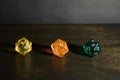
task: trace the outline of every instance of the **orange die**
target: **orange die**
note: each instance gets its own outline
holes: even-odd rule
[[[64,40],[58,39],[56,41],[51,44],[52,51],[55,56],[62,57],[69,52],[69,50],[67,44]]]

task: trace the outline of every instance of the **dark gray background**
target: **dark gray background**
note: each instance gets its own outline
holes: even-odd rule
[[[120,0],[1,0],[0,3],[0,23],[120,23]]]

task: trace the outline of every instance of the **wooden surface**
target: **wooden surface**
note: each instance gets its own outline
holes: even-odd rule
[[[65,24],[57,25],[53,25],[48,24],[44,25],[0,25],[0,75],[0,79],[3,80],[55,80],[120,80],[120,29],[120,25],[118,24],[90,24],[74,25],[76,24],[70,25],[63,25]],[[62,58],[59,58],[55,56],[47,54],[49,53],[51,43],[55,41],[58,38],[60,38],[66,41],[67,41],[68,44],[72,44],[74,48],[70,47],[70,52]],[[91,39],[94,39],[100,42],[101,46],[101,50],[102,49],[100,54],[94,57],[90,57],[86,56],[80,54],[79,49],[82,45],[82,44]],[[33,49],[31,53],[26,56],[22,56],[14,51],[14,45],[16,41],[22,37],[26,37],[27,38],[31,41],[33,42]]]

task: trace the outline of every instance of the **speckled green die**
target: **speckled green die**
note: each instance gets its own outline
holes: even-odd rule
[[[91,57],[96,55],[100,53],[100,46],[99,42],[96,41],[92,39],[91,40],[87,42],[84,44],[83,44],[82,48],[83,48],[82,52],[86,55],[91,56]]]

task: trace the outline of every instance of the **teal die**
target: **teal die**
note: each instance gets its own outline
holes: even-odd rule
[[[91,57],[96,55],[100,53],[100,46],[99,42],[96,41],[92,39],[91,40],[87,42],[84,44],[83,44],[82,48],[83,48],[82,52],[86,55],[91,56]]]

